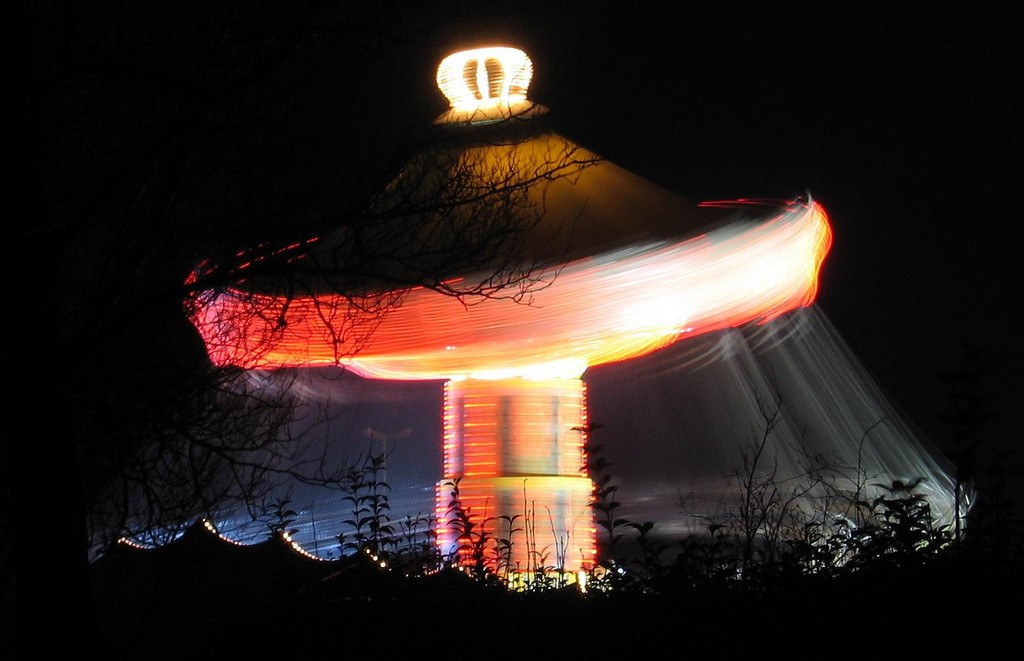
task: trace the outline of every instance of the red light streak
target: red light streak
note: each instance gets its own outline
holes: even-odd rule
[[[741,220],[676,243],[661,242],[632,246],[564,264],[549,286],[536,292],[530,306],[503,299],[485,300],[467,307],[454,298],[426,289],[411,290],[369,335],[350,345],[338,339],[330,319],[351,314],[345,297],[328,295],[295,297],[246,295],[230,290],[204,298],[192,317],[215,363],[253,369],[342,364],[365,377],[393,379],[509,378],[515,376],[580,376],[586,367],[642,356],[688,336],[770,320],[790,310],[811,304],[817,292],[819,268],[831,245],[832,234],[825,211],[818,203],[792,203],[760,222]]]

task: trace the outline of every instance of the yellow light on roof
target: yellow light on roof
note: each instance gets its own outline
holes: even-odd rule
[[[533,63],[524,51],[511,47],[493,46],[456,52],[443,59],[438,67],[436,78],[437,85],[448,100],[452,110],[439,118],[439,122],[467,122],[494,121],[528,109],[527,91],[533,74]]]
[[[526,99],[528,87],[533,74],[532,61],[522,50],[508,47],[487,47],[457,52],[448,56],[440,63],[437,73],[437,84],[448,99],[453,108],[464,110],[512,103]]]

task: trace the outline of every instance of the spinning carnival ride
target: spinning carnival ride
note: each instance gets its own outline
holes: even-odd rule
[[[526,538],[503,562],[524,572],[555,564],[570,572],[594,566],[597,532],[591,507],[594,485],[586,469],[587,395],[582,377],[587,368],[647,355],[688,338],[726,329],[763,325],[814,301],[818,274],[831,243],[831,230],[823,207],[808,199],[771,203],[748,201],[694,204],[601,158],[548,129],[545,109],[527,100],[533,64],[523,52],[512,48],[487,48],[455,53],[441,62],[436,79],[452,107],[436,121],[450,139],[423,159],[413,161],[381,199],[436,199],[452,186],[481,191],[480,202],[455,204],[442,216],[423,214],[422,232],[398,238],[426,250],[432,241],[454,242],[475,223],[493,223],[498,215],[514,218],[518,231],[506,232],[529,277],[512,281],[512,293],[461,300],[446,289],[472,291],[495,275],[485,267],[430,286],[389,285],[382,274],[380,288],[369,293],[229,288],[202,292],[191,301],[192,318],[214,363],[252,369],[340,365],[367,379],[445,379],[443,474],[435,492],[440,551],[449,554],[460,545],[449,515],[455,484],[462,512],[498,529],[516,519]],[[345,238],[326,236],[303,244],[301,260],[336,259]],[[487,194],[502,190],[511,194],[499,205]],[[368,300],[387,313],[365,315]],[[396,270],[394,283],[409,282]],[[495,539],[513,533],[497,529]]]

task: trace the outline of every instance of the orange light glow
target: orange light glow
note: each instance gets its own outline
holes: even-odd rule
[[[818,203],[794,203],[761,223],[742,220],[677,243],[660,242],[633,246],[571,262],[550,275],[551,284],[535,293],[530,306],[503,299],[486,300],[467,307],[452,297],[425,289],[413,289],[358,347],[340,344],[330,321],[332,315],[346,314],[344,297],[255,297],[260,314],[253,314],[253,300],[225,292],[211,296],[193,317],[215,363],[254,369],[342,364],[364,377],[391,379],[502,379],[514,377],[579,377],[587,367],[642,356],[686,337],[747,324],[766,322],[788,311],[811,303],[816,295],[819,268],[831,244],[831,232],[825,212]]]
[[[436,121],[440,123],[477,123],[494,121],[529,112],[531,107],[527,100],[528,87],[533,76],[533,63],[526,53],[516,48],[497,46],[493,46],[453,53],[442,60],[437,70],[436,81],[439,88],[449,101],[451,110]]]
[[[459,503],[465,514],[480,522],[489,539],[482,549],[487,566],[498,574],[516,572],[531,575],[542,569],[574,570],[593,562],[596,554],[596,533],[590,508],[593,486],[585,470],[584,427],[586,421],[584,384],[579,378],[557,378],[542,380],[515,378],[501,381],[449,381],[445,386],[444,479],[437,485],[436,510],[438,544],[443,553],[454,553],[460,546],[457,526],[450,525],[454,485],[458,481]]]

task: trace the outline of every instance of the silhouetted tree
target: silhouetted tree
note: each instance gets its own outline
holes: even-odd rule
[[[31,136],[35,145],[28,217],[19,220],[13,244],[25,258],[11,286],[17,293],[9,318],[29,377],[19,393],[20,436],[5,432],[1,524],[12,545],[2,548],[4,595],[17,609],[20,638],[46,643],[48,627],[60,626],[64,639],[82,640],[91,617],[87,565],[91,547],[108,542],[127,526],[150,527],[210,511],[226,501],[254,502],[275,474],[327,483],[338,476],[295,456],[289,432],[296,410],[287,388],[266,389],[235,369],[212,366],[185,313],[182,303],[200,292],[233,290],[240,298],[268,288],[289,294],[326,293],[350,298],[363,328],[401,299],[367,295],[381,286],[430,288],[458,297],[525,296],[538,281],[520,238],[544,211],[526,204],[525,189],[587,165],[568,152],[549,168],[528,171],[508,162],[483,191],[467,175],[481,165],[435,145],[442,135],[415,131],[440,111],[405,102],[406,118],[385,111],[402,103],[390,92],[404,76],[427,77],[432,73],[422,30],[434,25],[431,9],[304,0],[289,3],[188,0],[173,3],[89,2],[32,2]],[[451,275],[483,270],[491,276],[458,286]],[[310,237],[331,237],[330,252],[313,252]],[[402,69],[409,52],[424,70]],[[430,243],[416,228],[431,226]]]
[[[1022,448],[1011,446],[1002,451],[991,434],[990,425],[995,416],[990,409],[989,381],[994,367],[984,348],[965,341],[955,367],[935,375],[946,384],[948,399],[945,407],[938,417],[949,429],[948,453],[955,466],[955,488],[957,515],[955,530],[956,539],[970,542],[964,546],[976,552],[984,548],[984,556],[993,561],[1000,555],[1006,560],[1019,558],[1022,546],[1021,535],[1024,523],[1017,512],[1012,484],[1021,478],[1017,460]],[[966,521],[966,530],[961,528]]]

